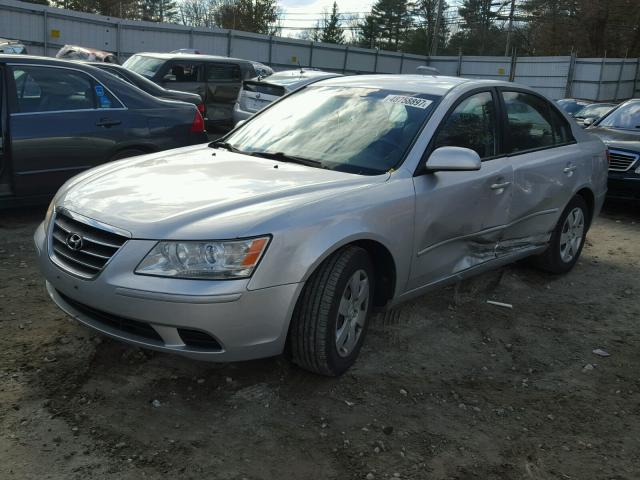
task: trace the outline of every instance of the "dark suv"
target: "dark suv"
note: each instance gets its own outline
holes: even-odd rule
[[[257,77],[259,73],[253,63],[247,60],[217,56],[195,54],[155,53],[139,53],[130,57],[123,65],[127,68],[146,77],[164,87],[168,89],[197,93],[203,98],[205,105],[205,118],[208,128],[229,127],[233,125],[233,109],[242,87],[242,81],[251,78]]]
[[[84,170],[108,161],[168,149],[202,143],[207,140],[203,120],[195,105],[182,102],[158,99],[108,73],[88,65],[70,61],[28,56],[0,55],[0,206],[45,202],[66,180]]]

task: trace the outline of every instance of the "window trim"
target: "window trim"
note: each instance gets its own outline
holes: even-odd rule
[[[553,148],[557,148],[574,144],[577,144],[571,125],[566,119],[559,106],[550,101],[542,95],[530,90],[517,87],[496,86],[499,103],[501,104],[502,118],[502,150],[503,156],[510,157],[546,150]],[[566,142],[509,153],[506,152],[506,145],[508,145],[506,138],[508,130],[508,116],[506,111],[506,107],[503,96],[503,92],[513,92],[527,94],[538,98],[546,103],[549,108],[555,109],[557,114],[565,121],[570,139]],[[555,121],[552,121],[552,127],[556,127]]]
[[[89,77],[93,80],[94,88],[96,84],[100,85],[107,91],[120,103],[121,107],[111,108],[104,108],[60,110],[39,112],[12,112],[10,116],[41,115],[59,113],[98,111],[119,111],[128,110],[126,104],[109,88],[102,82],[97,79],[94,75],[81,69],[65,66],[18,62],[19,63],[7,63],[10,73],[9,77],[13,87],[14,99],[14,107],[19,108],[17,93],[13,72],[15,66],[51,68],[70,70],[83,74]],[[93,97],[95,106],[95,90],[94,90]]]
[[[496,150],[496,155],[486,157],[481,159],[482,163],[500,158],[505,156],[503,152],[502,127],[503,127],[501,119],[503,114],[502,107],[498,100],[498,95],[494,86],[482,86],[469,91],[460,96],[447,111],[439,123],[430,140],[414,172],[414,177],[430,173],[425,170],[425,163],[430,155],[433,153],[435,140],[449,118],[460,104],[467,99],[480,93],[491,93],[495,108]]]

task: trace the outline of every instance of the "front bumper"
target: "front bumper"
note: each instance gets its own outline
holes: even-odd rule
[[[134,268],[155,242],[146,240],[130,240],[114,255],[101,273],[90,281],[73,275],[60,268],[49,259],[46,231],[41,223],[34,236],[40,269],[45,277],[47,291],[58,307],[83,324],[106,335],[131,344],[156,350],[175,353],[192,358],[211,361],[239,361],[278,355],[283,351],[289,323],[302,283],[290,284],[255,290],[247,290],[248,280],[217,281],[173,279],[137,275],[133,273]],[[197,332],[214,340],[208,343],[190,341],[184,332]]]
[[[640,174],[636,174],[633,170],[626,172],[609,172],[607,197],[612,198],[631,200],[640,200]]]

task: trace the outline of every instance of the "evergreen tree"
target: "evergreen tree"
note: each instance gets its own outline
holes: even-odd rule
[[[341,27],[341,20],[338,8],[337,3],[334,1],[331,13],[329,17],[324,19],[324,26],[323,26],[320,38],[321,41],[327,43],[344,44],[344,34]]]

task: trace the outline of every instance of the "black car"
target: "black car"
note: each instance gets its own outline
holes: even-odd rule
[[[199,111],[204,115],[204,102],[199,94],[166,89],[137,73],[122,66],[114,64],[98,62],[90,62],[89,64],[95,67],[112,74],[144,91],[152,96],[164,99],[184,101],[196,105]]]
[[[127,68],[140,74],[166,88],[199,94],[203,98],[205,105],[205,118],[208,128],[227,128],[233,126],[233,110],[241,89],[243,80],[257,77],[259,73],[251,61],[234,58],[207,55],[174,53],[139,53],[130,57],[123,65]]]
[[[46,201],[67,179],[84,170],[111,160],[205,142],[207,138],[202,117],[194,105],[176,101],[158,99],[106,72],[85,64],[41,57],[0,55],[0,206]]]
[[[609,149],[609,167],[608,196],[614,198],[640,200],[640,99],[633,99],[623,103],[602,118],[586,130],[600,137]]]

